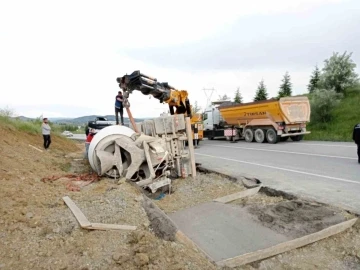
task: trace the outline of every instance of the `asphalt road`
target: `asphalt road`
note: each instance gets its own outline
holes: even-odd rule
[[[204,167],[235,176],[255,177],[262,181],[264,185],[316,199],[320,201],[342,206],[360,213],[360,165],[357,161],[356,148],[355,143],[315,142],[311,141],[291,142],[281,142],[277,144],[269,144],[247,143],[241,140],[236,143],[219,140],[205,140],[200,143],[200,147],[195,150],[196,162],[201,163]]]
[[[354,143],[304,141],[298,142],[281,142],[275,145],[269,144],[247,143],[243,141],[233,143],[223,140],[216,140],[210,141],[205,139],[200,144],[199,148],[195,150],[196,162],[201,163],[204,167],[235,176],[255,177],[261,180],[264,185],[312,198],[328,203],[335,204],[360,213],[360,165],[357,161],[356,147]],[[75,134],[69,139],[86,140],[85,134]]]
[[[85,141],[86,139],[86,135],[84,134],[74,134],[72,135],[74,136],[70,137],[67,138],[77,140],[81,140]]]

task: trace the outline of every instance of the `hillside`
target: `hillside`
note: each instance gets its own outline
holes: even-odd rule
[[[33,123],[12,120],[5,117],[0,116],[0,162],[1,166],[0,175],[0,180],[9,180],[14,177],[18,179],[32,177],[35,173],[39,176],[44,176],[51,171],[57,172],[61,171],[61,167],[66,167],[66,160],[63,153],[66,152],[70,153],[79,150],[73,142],[66,138],[53,133],[51,136],[52,142],[50,146],[50,152],[43,151],[43,139],[38,126]],[[34,149],[31,145],[39,149],[39,150]],[[51,151],[52,155],[49,154]]]
[[[73,118],[49,118],[50,121],[54,123],[65,124],[73,124],[80,125],[88,123],[88,122],[93,120],[97,117],[101,116],[106,118],[110,121],[115,121],[115,115],[86,115],[88,116],[84,116]],[[35,120],[35,118],[31,118],[24,116],[15,117],[15,118],[22,121],[30,121]],[[134,118],[136,122],[141,121],[142,121],[146,118]],[[126,117],[124,117],[124,121],[125,123],[129,123],[129,119]]]
[[[323,124],[310,122],[307,129],[311,131],[311,134],[305,136],[306,140],[333,141],[352,141],[352,134],[354,125],[360,122],[360,88],[355,88],[351,89],[347,89],[345,97],[341,101],[340,105],[334,109],[332,114],[333,118],[331,122]]]

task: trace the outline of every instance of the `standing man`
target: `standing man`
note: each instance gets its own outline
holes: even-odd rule
[[[116,96],[115,105],[115,112],[116,122],[117,126],[119,123],[118,113],[120,112],[121,120],[121,124],[124,125],[123,116],[123,96],[121,91],[118,91],[118,95]]]
[[[95,135],[95,130],[91,128],[89,130],[89,134],[87,136],[85,144],[85,156],[87,160],[88,158],[88,152],[89,146],[92,140]]]
[[[43,118],[42,129],[42,133],[44,141],[44,147],[46,151],[49,147],[51,143],[51,139],[50,134],[51,128],[49,124],[48,125],[48,120],[47,118]]]
[[[353,132],[353,139],[357,145],[357,151],[358,159],[358,163],[360,163],[360,123],[356,125],[355,126]]]

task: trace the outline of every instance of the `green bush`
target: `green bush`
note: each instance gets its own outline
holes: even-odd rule
[[[354,125],[360,122],[360,86],[355,86],[350,88],[346,89],[345,97],[340,101],[339,105],[334,108],[331,113],[331,121],[325,122],[314,122],[313,117],[314,112],[312,111],[311,121],[306,128],[312,133],[305,136],[305,140],[312,140],[335,141],[352,141],[352,133]],[[310,99],[311,101],[311,94]]]
[[[330,58],[325,60],[324,63],[325,63],[320,78],[320,85],[327,89],[333,89],[339,93],[344,93],[347,88],[352,87],[359,83],[358,74],[354,71],[356,70],[356,66],[355,62],[351,59],[352,53],[347,54],[347,51],[340,55],[337,51]]]
[[[311,113],[311,121],[321,123],[326,123],[332,120],[332,112],[334,108],[340,104],[340,99],[344,96],[338,93],[334,90],[317,89],[310,95]]]

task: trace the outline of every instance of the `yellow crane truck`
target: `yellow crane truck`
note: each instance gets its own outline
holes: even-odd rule
[[[227,140],[232,140],[245,139],[246,142],[256,142],[261,143],[266,142],[274,144],[280,141],[286,141],[289,137],[294,141],[298,141],[302,140],[304,135],[311,133],[306,130],[306,125],[310,120],[310,105],[307,96],[299,96],[297,97],[285,97],[278,100],[274,99],[242,104],[221,104],[217,107],[212,106],[206,109],[204,116],[204,136],[210,140],[219,137],[226,137]]]
[[[169,107],[169,111],[171,115],[178,114],[183,114],[186,116],[190,117],[193,134],[194,143],[195,147],[203,137],[202,114],[193,113],[188,96],[188,92],[185,90],[179,90],[165,82],[160,82],[155,78],[144,74],[137,70],[128,75],[124,75],[116,79],[119,86],[124,92],[124,97],[127,99],[134,90],[140,91],[143,95],[151,95],[162,103],[167,103]],[[135,126],[135,123],[130,123],[134,126]],[[125,107],[129,107],[129,105],[125,105]]]

